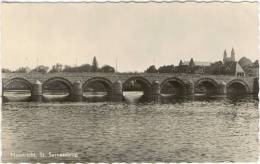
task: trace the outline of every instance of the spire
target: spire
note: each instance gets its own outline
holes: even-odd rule
[[[179,65],[180,66],[184,65],[183,64],[182,60],[180,60]]]
[[[234,48],[232,48],[231,53],[231,60],[234,61],[235,61],[235,53]]]
[[[189,66],[195,66],[195,64],[193,59],[192,57],[189,63]]]
[[[224,56],[228,57],[227,56],[227,53],[225,48],[224,52]]]
[[[227,53],[225,48],[223,56],[223,62],[225,62],[227,57]]]

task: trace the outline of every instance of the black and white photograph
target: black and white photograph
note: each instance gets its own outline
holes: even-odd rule
[[[258,162],[259,150],[259,113],[258,109],[259,75],[259,32],[258,1],[93,1],[85,1],[27,2],[5,1],[1,3],[1,99],[1,162],[6,163],[50,163],[74,163],[78,162],[107,163],[153,163],[157,162],[170,163],[183,163]]]

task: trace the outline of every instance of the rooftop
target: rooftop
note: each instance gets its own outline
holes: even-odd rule
[[[194,60],[194,64],[197,66],[210,66],[211,64],[211,62],[195,61]],[[191,61],[185,61],[184,60],[183,65],[189,65],[189,62]]]

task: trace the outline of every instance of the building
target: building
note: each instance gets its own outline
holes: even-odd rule
[[[235,53],[234,48],[232,48],[231,53],[231,57],[228,57],[227,54],[226,50],[224,51],[223,58],[223,63],[229,62],[233,61],[231,62],[235,62]]]
[[[253,65],[246,66],[244,69],[245,72],[247,76],[251,76],[258,77],[259,75],[259,66],[255,64],[251,64]]]
[[[227,53],[225,49],[223,57],[223,61],[224,62],[220,61],[214,63],[208,62],[194,61],[191,57],[191,60],[182,62],[182,60],[180,61],[179,66],[176,67],[176,72],[181,73],[185,73],[204,74],[225,75],[241,76],[245,76],[245,72],[243,68],[241,66],[235,59],[235,52],[234,48],[232,48],[230,57],[227,56]],[[257,71],[256,69],[251,69],[251,76],[255,75]]]
[[[211,62],[204,62],[198,61],[194,61],[195,66],[203,66],[204,67],[212,65],[211,64]],[[183,65],[189,65],[190,61],[185,61],[184,60]]]
[[[229,57],[228,58],[226,50],[224,51],[223,58],[224,70],[224,74],[229,75],[241,76],[245,76],[245,72],[238,62],[236,62],[235,57],[235,51],[233,47],[231,51],[231,56]]]
[[[182,60],[179,65],[179,66],[176,67],[176,72],[181,73],[188,73],[203,74],[207,72],[208,72],[209,68],[211,64],[210,62],[193,61],[193,59],[189,60],[191,61],[186,61],[182,62]]]
[[[245,73],[243,69],[239,64],[238,62],[234,61],[228,61],[227,63],[227,60],[224,64],[224,73],[227,75],[243,76],[245,76]]]

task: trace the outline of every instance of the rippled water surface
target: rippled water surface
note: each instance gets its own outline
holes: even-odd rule
[[[2,139],[3,161],[7,162],[38,162],[47,162],[51,161],[60,162],[84,161],[89,162],[218,162],[237,161],[242,162],[257,161],[258,153],[258,111],[257,109],[258,101],[250,96],[245,98],[233,100],[228,98],[198,99],[179,101],[172,103],[128,103],[112,103],[108,102],[96,103],[40,103],[12,102],[3,104],[2,109]],[[48,152],[55,153],[75,153],[78,155],[67,157],[56,157],[48,156]],[[34,153],[36,156],[18,157],[19,154],[25,154]],[[45,153],[44,157],[40,156],[40,153]]]

